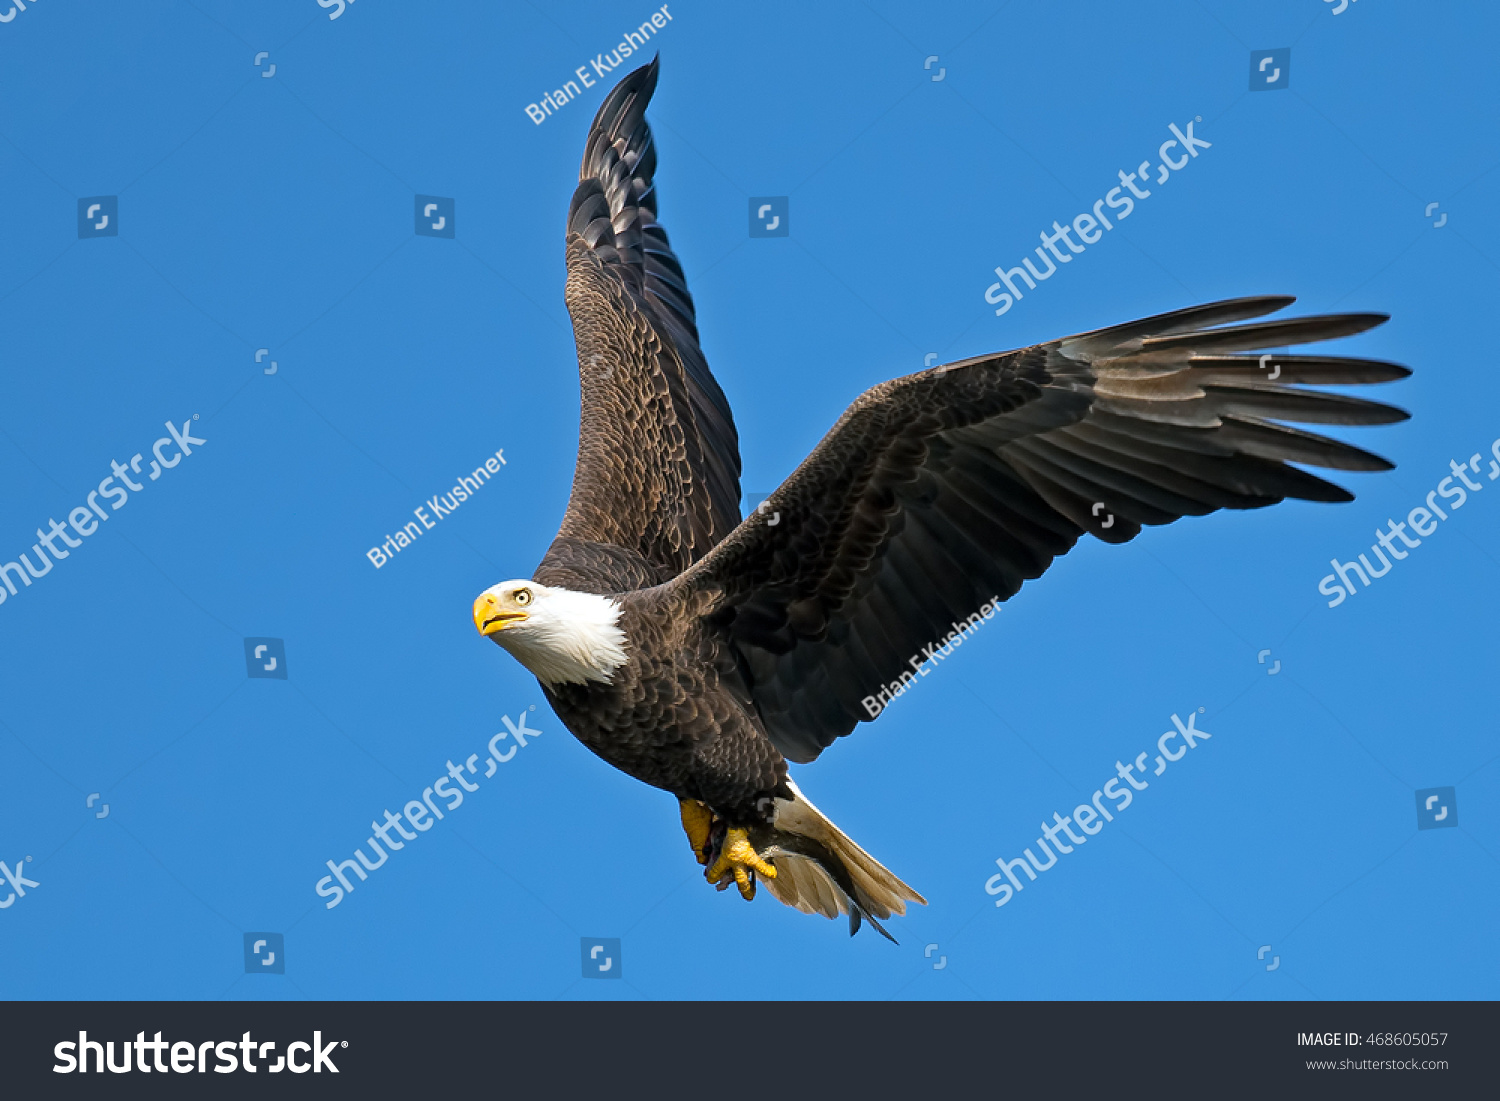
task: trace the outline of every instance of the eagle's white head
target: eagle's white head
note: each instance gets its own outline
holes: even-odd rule
[[[623,609],[610,597],[546,586],[531,580],[510,580],[490,587],[477,598],[472,609],[476,628],[506,650],[545,684],[610,682],[615,671],[626,662],[626,634],[618,625]]]

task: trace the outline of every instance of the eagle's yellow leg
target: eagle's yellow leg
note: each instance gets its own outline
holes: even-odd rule
[[[743,897],[748,900],[754,897],[756,881],[750,876],[751,871],[769,880],[776,878],[776,869],[759,855],[751,844],[744,829],[731,828],[727,832],[719,857],[706,871],[706,878],[723,889],[728,883],[728,878],[731,874]]]
[[[697,800],[685,799],[680,801],[682,824],[699,863],[705,866],[708,862],[708,847],[713,814],[707,806]]]

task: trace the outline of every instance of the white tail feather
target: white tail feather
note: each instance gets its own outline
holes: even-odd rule
[[[789,780],[794,799],[774,799],[773,827],[780,832],[806,837],[821,844],[843,863],[858,897],[851,900],[830,874],[816,860],[773,846],[762,855],[774,859],[778,875],[764,885],[778,900],[805,913],[819,913],[830,918],[849,913],[852,905],[879,919],[905,914],[908,900],[926,905],[926,900],[867,853],[824,816]]]

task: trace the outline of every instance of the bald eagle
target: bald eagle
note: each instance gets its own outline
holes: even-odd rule
[[[580,442],[571,496],[559,533],[532,577],[490,586],[473,604],[474,625],[535,675],[555,713],[587,748],[622,771],[677,797],[687,837],[710,883],[752,899],[759,880],[782,904],[871,926],[925,900],[833,825],[791,782],[787,762],[806,763],[873,715],[864,702],[909,672],[915,656],[987,604],[1008,599],[1085,535],[1123,544],[1148,526],[1226,508],[1260,508],[1288,498],[1343,503],[1351,494],[1291,463],[1354,471],[1386,471],[1392,464],[1366,451],[1279,422],[1367,425],[1405,420],[1402,409],[1297,385],[1378,383],[1410,374],[1394,363],[1306,354],[1277,355],[1274,373],[1252,352],[1362,333],[1388,318],[1365,313],[1255,321],[1292,303],[1289,296],[1249,297],[1201,305],[1008,352],[981,355],[886,382],[863,393],[761,509],[741,520],[737,434],[729,406],[703,355],[683,271],[657,218],[654,144],[644,113],[659,75],[656,60],[625,77],[606,97],[591,126],[566,225],[566,302],[574,327],[581,381]]]

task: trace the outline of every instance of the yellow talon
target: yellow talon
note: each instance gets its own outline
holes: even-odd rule
[[[707,806],[696,800],[685,799],[680,801],[682,824],[699,863],[705,866],[708,862],[708,847],[713,814]]]
[[[732,827],[727,832],[717,860],[707,869],[706,878],[721,890],[727,887],[731,874],[745,900],[753,899],[755,891],[755,881],[749,873],[753,872],[768,880],[776,878],[776,869],[759,855],[749,841],[746,830]]]

